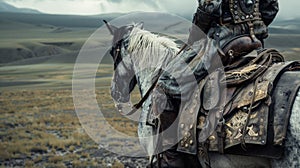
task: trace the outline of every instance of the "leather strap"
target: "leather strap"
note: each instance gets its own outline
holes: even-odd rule
[[[224,142],[226,135],[225,128],[224,130],[225,119],[222,119],[224,120],[220,122],[219,120],[219,122],[216,130],[218,138],[218,147],[219,153],[224,154],[224,150],[225,146]]]
[[[145,95],[143,96],[139,102],[134,105],[133,104],[132,110],[128,113],[125,115],[128,116],[134,114],[143,104],[147,99],[154,88],[155,88],[158,81],[162,73],[162,70],[160,70],[156,76],[155,79],[154,83],[153,83],[147,91]],[[186,44],[184,45],[183,45],[176,55],[177,57],[188,45]]]
[[[202,168],[211,168],[210,163],[210,159],[208,153],[209,142],[207,141],[205,142],[199,143],[198,146],[198,160]]]
[[[134,114],[143,104],[147,99],[152,91],[155,87],[158,81],[160,76],[161,76],[162,72],[161,70],[156,76],[155,82],[153,83],[147,91],[146,93],[139,102],[134,105],[133,105],[132,109],[129,113],[125,114],[128,115],[126,116]]]

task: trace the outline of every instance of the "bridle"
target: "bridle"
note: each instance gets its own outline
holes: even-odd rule
[[[124,39],[120,39],[119,42],[118,40],[115,47],[112,47],[112,49],[110,53],[113,58],[114,63],[115,67],[116,68],[119,63],[119,62],[116,61],[119,59],[121,60],[121,48],[123,40]],[[113,31],[111,26],[110,26],[106,20],[103,20],[103,21],[107,27],[109,31],[112,35],[114,35],[114,31]],[[114,48],[116,48],[114,53],[113,54]]]
[[[117,66],[121,61],[122,60],[121,55],[121,49],[123,40],[122,39],[120,40],[116,43],[115,47],[112,47],[112,49],[110,53],[113,58],[114,64],[116,69]]]

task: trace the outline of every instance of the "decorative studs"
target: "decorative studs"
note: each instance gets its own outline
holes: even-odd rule
[[[233,58],[234,52],[233,50],[229,50],[228,53],[228,54],[231,58],[232,56]]]
[[[191,146],[193,144],[193,140],[190,140],[189,143]]]
[[[185,124],[183,123],[179,126],[183,129],[185,126]]]
[[[258,19],[260,18],[259,5],[259,0],[244,0],[243,4],[241,4],[241,2],[237,0],[230,0],[229,3],[229,9],[232,15],[234,23],[242,23],[248,21],[252,21],[256,18]],[[248,9],[250,10],[245,11],[243,8],[245,7],[248,8],[247,6],[252,7]]]
[[[180,143],[180,144],[183,148],[185,146],[185,142],[182,140]]]
[[[190,145],[186,143],[185,146],[185,148],[188,148],[189,146]]]
[[[253,95],[253,91],[249,91],[248,94],[248,96],[252,96]]]
[[[216,137],[212,135],[212,136],[209,137],[210,142],[211,141],[215,141],[216,139]]]
[[[246,4],[249,5],[253,5],[255,3],[251,0],[247,0]]]

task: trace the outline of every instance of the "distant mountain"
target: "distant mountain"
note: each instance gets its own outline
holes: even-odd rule
[[[20,8],[14,7],[14,6],[2,1],[0,1],[0,12],[3,13],[1,12],[17,13],[27,13],[36,14],[40,14],[41,12],[37,10],[26,8]]]
[[[269,29],[270,33],[279,34],[300,34],[300,18],[295,18],[293,19],[275,19],[275,21],[271,24]]]
[[[22,23],[34,25],[49,25],[57,27],[81,28],[97,28],[103,25],[102,19],[103,20],[104,19],[108,21],[109,21],[115,18],[115,16],[111,16],[108,14],[95,16],[91,16],[69,15],[59,15],[45,14],[41,14],[23,13],[21,16],[20,13],[2,12],[0,15],[0,23],[4,21],[9,21],[17,23]]]

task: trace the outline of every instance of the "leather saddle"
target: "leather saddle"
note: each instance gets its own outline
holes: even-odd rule
[[[208,151],[218,151],[221,153],[226,153],[279,158],[282,153],[283,138],[287,130],[281,126],[286,124],[287,120],[283,120],[269,121],[270,116],[278,116],[275,118],[288,118],[289,113],[278,113],[269,110],[272,104],[272,96],[276,84],[281,75],[292,67],[299,67],[300,63],[296,61],[290,62],[284,62],[283,56],[277,51],[273,49],[268,49],[261,52],[256,56],[248,55],[242,56],[232,64],[225,67],[223,73],[216,71],[212,73],[205,79],[201,89],[201,102],[202,106],[198,118],[198,131],[205,125],[205,120],[210,119],[206,116],[210,113],[217,113],[218,110],[223,109],[223,113],[224,123],[221,123],[222,129],[218,131],[218,127],[208,139]],[[243,144],[246,148],[246,144],[255,150],[244,149]]]
[[[283,62],[284,60],[283,56],[277,51],[273,49],[269,49],[262,52],[256,56],[251,55],[247,55],[239,58],[241,59],[232,64],[225,67],[224,69],[225,73],[220,73],[220,71],[215,71],[208,76],[204,79],[205,83],[202,89],[202,103],[204,110],[208,111],[213,109],[219,104],[225,105],[229,103],[235,96],[233,95],[241,91],[246,85],[254,81],[260,76],[273,64],[279,62]],[[231,109],[227,109],[224,114],[227,114]],[[226,95],[222,97],[220,96],[225,94],[226,91]],[[225,100],[224,97],[227,97],[228,100]]]

